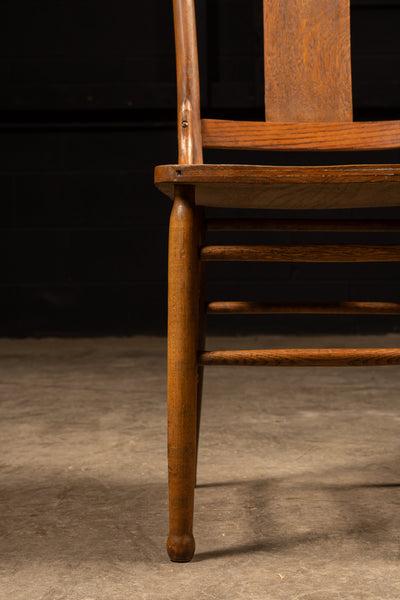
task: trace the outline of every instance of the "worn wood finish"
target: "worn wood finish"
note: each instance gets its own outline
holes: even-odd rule
[[[194,0],[173,0],[174,13],[177,83],[178,133],[179,163],[184,164],[203,163],[200,111],[199,71],[198,64],[197,38]]]
[[[400,122],[352,123],[349,29],[349,0],[264,0],[266,123],[201,120],[198,64],[194,0],[173,0],[177,67],[179,164],[156,167],[155,184],[174,201],[170,225],[168,315],[168,443],[170,530],[167,545],[170,558],[175,561],[187,561],[192,558],[195,545],[192,531],[198,436],[200,421],[203,367],[210,364],[290,366],[351,366],[400,364],[400,349],[306,349],[204,352],[205,316],[205,269],[207,260],[282,261],[321,262],[399,261],[400,245],[334,245],[312,244],[292,246],[206,246],[203,206],[287,209],[318,209],[400,205],[400,165],[361,165],[314,167],[287,167],[232,165],[203,165],[202,147],[271,150],[360,150],[400,148]],[[215,302],[207,304],[209,313],[285,313],[400,314],[399,304],[388,303],[288,304],[280,305],[251,302]],[[260,220],[247,219],[239,225],[234,219],[208,222],[209,230],[346,231],[400,231],[400,222],[368,222]]]
[[[293,151],[347,151],[392,149],[400,147],[400,121],[355,122],[347,123],[289,123],[281,122],[277,123],[249,121],[239,121],[204,119],[201,122],[204,147],[226,149]]]
[[[350,0],[264,0],[264,33],[265,99],[266,120],[277,122],[340,122],[352,120],[351,61],[350,50]]]
[[[365,219],[361,220],[341,219],[330,220],[310,219],[264,219],[260,218],[256,219],[242,219],[238,218],[228,219],[216,218],[206,220],[207,230],[212,231],[305,231],[356,232],[360,231],[367,232],[393,232],[400,231],[400,220],[379,220]]]
[[[352,302],[330,303],[282,303],[278,304],[263,302],[239,301],[215,301],[207,303],[207,312],[210,314],[378,314],[383,315],[392,314],[400,314],[400,304],[396,303],[378,302]]]
[[[400,262],[400,245],[392,244],[379,245],[369,244],[340,244],[336,245],[314,244],[302,244],[300,245],[234,245],[211,245],[202,247],[200,253],[201,260],[212,261],[285,262]]]
[[[400,365],[400,349],[396,348],[382,349],[338,349],[283,349],[224,351],[212,351],[204,352],[199,355],[199,363],[205,365],[269,366],[299,367],[350,366],[381,366]]]
[[[315,166],[278,166],[270,165],[194,164],[192,165],[160,165],[155,168],[155,184],[163,191],[162,184],[191,184],[189,185],[218,183],[231,184],[261,184],[306,184],[311,186],[311,192],[316,184],[379,183],[400,182],[400,164],[366,164]],[[169,192],[172,188],[165,188]]]
[[[171,560],[179,562],[189,561],[193,556],[195,545],[192,531],[196,456],[197,385],[198,317],[198,276],[199,270],[197,221],[193,188],[177,186],[175,200],[171,215],[169,245],[168,327],[168,446],[170,527],[167,548]]]
[[[300,167],[296,166],[285,167],[238,165],[212,165],[166,165],[157,167],[155,171],[155,181],[158,188],[172,198],[174,183],[196,185],[196,204],[206,206],[284,209],[318,209],[387,206],[395,206],[400,204],[400,165],[361,165]]]

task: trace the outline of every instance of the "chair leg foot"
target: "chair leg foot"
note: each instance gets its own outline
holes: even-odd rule
[[[167,549],[170,560],[174,562],[189,562],[192,558],[194,554],[195,548],[195,541],[193,536],[190,532],[190,534],[179,535],[173,534],[168,537],[167,544]]]

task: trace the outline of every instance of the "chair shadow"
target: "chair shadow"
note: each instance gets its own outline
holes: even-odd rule
[[[2,490],[1,497],[4,513],[7,517],[3,522],[3,534],[0,539],[0,552],[4,561],[17,555],[20,563],[40,560],[50,562],[60,560],[73,564],[95,561],[130,564],[141,561],[150,564],[159,564],[168,561],[165,548],[168,525],[167,487],[165,482],[136,484],[100,481],[81,474],[74,476],[70,474],[33,479],[31,473],[18,472],[18,480]],[[252,506],[255,499],[266,523],[271,522],[276,533],[258,534],[255,540],[202,552],[196,554],[194,560],[199,561],[254,553],[287,551],[301,544],[317,544],[336,532],[328,528],[313,528],[305,533],[280,531],[276,529],[276,514],[271,508],[271,497],[298,494],[298,505],[305,511],[313,511],[307,506],[315,490],[334,498],[332,502],[345,507],[345,520],[348,526],[340,531],[340,535],[375,542],[378,549],[391,537],[390,530],[396,531],[397,490],[400,486],[400,482],[365,482],[350,484],[323,483],[318,485],[316,473],[302,477],[205,482],[199,485],[199,491],[212,506],[222,506],[227,497],[217,489],[232,488],[234,519],[244,506]],[[254,532],[254,523],[247,512],[241,531],[250,539]],[[384,510],[380,489],[392,490],[396,497],[394,503],[389,502]],[[363,489],[368,492],[369,505],[360,495]],[[207,540],[208,546],[214,542],[211,537]]]
[[[274,524],[274,511],[269,506],[271,497],[282,495],[284,504],[284,496],[299,496],[298,507],[305,513],[310,500],[316,502],[319,494],[326,497],[333,507],[339,507],[338,530],[331,528],[320,523],[306,533],[299,533],[294,530],[292,536],[285,531],[266,534],[263,540],[259,538],[255,541],[197,553],[193,560],[200,561],[218,558],[239,556],[244,554],[265,552],[278,553],[287,551],[300,545],[318,544],[334,536],[339,536],[343,543],[350,538],[361,543],[372,542],[378,550],[384,548],[387,543],[393,540],[396,529],[396,523],[398,499],[397,488],[400,488],[400,481],[383,482],[373,481],[347,483],[334,483],[333,473],[327,472],[329,482],[318,483],[318,476],[314,473],[282,479],[269,479],[237,480],[201,483],[198,488],[206,493],[213,488],[234,488],[240,498],[238,502],[239,506],[256,504],[264,514],[264,523],[270,518]],[[384,501],[378,490],[392,490]],[[248,532],[252,531],[254,526],[248,516]],[[312,506],[307,518],[312,521]],[[397,517],[397,528],[400,529],[400,522]],[[345,471],[354,472],[350,468]]]
[[[246,485],[250,480],[232,480],[230,481],[209,483],[197,484],[195,489],[202,489],[222,487],[236,487],[240,485]],[[391,488],[400,487],[400,483],[367,483],[363,484],[351,484],[351,488]],[[345,486],[336,486],[338,487],[345,488]],[[336,487],[334,486],[328,486],[331,487]]]

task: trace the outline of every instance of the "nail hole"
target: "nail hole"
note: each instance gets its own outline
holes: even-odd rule
[[[179,176],[180,176],[182,172],[180,171],[182,170],[176,170],[176,175]]]

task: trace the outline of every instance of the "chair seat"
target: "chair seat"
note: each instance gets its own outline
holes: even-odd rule
[[[155,185],[164,193],[172,199],[174,198],[174,185],[179,184],[196,186],[196,204],[206,206],[236,208],[301,209],[328,209],[395,206],[400,204],[400,165],[381,164],[371,165],[295,166],[272,166],[195,164],[196,165],[163,165],[155,168]]]

